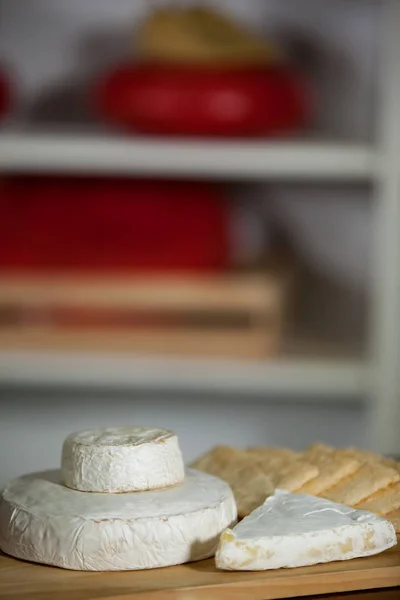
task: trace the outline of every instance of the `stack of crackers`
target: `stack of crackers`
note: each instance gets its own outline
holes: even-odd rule
[[[390,520],[396,528],[396,532],[400,534],[400,462],[372,452],[351,447],[342,449],[319,443],[314,444],[299,452],[277,447],[254,447],[242,450],[227,446],[217,446],[193,462],[191,467],[217,476],[229,483],[235,496],[240,519],[245,517],[277,489],[283,489],[297,493],[304,493],[321,497],[362,510],[367,510]]]

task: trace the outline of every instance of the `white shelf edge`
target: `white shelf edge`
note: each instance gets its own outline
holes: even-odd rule
[[[353,400],[366,394],[368,370],[363,362],[337,361],[312,361],[285,359],[263,363],[215,360],[149,358],[121,355],[106,356],[81,353],[58,353],[0,352],[0,385],[17,386],[43,386],[107,388],[119,389],[142,388],[156,391],[163,390],[185,390],[215,392],[234,392],[248,394],[292,394],[297,398],[324,396]]]
[[[307,179],[368,180],[375,176],[379,162],[372,147],[362,144],[305,142],[259,141],[207,141],[117,137],[109,134],[95,135],[16,133],[2,132],[0,136],[0,172],[56,173],[136,175],[195,176],[220,177],[235,179],[258,178],[267,177],[271,179]]]

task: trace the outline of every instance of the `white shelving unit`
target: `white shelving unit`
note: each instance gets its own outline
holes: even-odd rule
[[[133,139],[91,134],[84,135],[24,134],[3,133],[0,137],[0,170],[15,173],[28,171],[33,173],[50,172],[126,175],[147,174],[166,176],[203,176],[230,179],[306,180],[365,181],[373,179],[379,172],[379,156],[369,146],[336,143],[306,142],[235,142],[181,141],[141,138]]]
[[[0,357],[0,383],[11,385],[38,385],[44,387],[71,386],[97,388],[111,387],[122,390],[134,387],[155,390],[185,390],[230,393],[263,395],[267,393],[284,397],[307,399],[312,401],[331,400],[332,391],[343,401],[358,402],[371,383],[369,371],[363,362],[294,360],[286,359],[266,363],[244,362],[225,360],[216,361],[197,359],[165,359],[119,356],[104,354],[96,355],[73,353],[47,353],[1,352]]]
[[[382,0],[384,15],[381,64],[382,79],[378,123],[378,140],[374,145],[329,143],[313,141],[288,143],[240,142],[235,143],[129,139],[89,133],[77,136],[69,134],[43,134],[6,131],[0,135],[0,169],[3,173],[40,172],[176,175],[214,177],[239,180],[367,182],[373,185],[375,230],[373,289],[369,332],[370,348],[369,358],[364,360],[315,359],[304,356],[297,360],[290,356],[265,364],[239,363],[223,361],[164,360],[68,353],[54,355],[22,352],[0,352],[0,384],[61,385],[163,388],[250,392],[321,400],[329,396],[348,401],[364,398],[370,409],[370,445],[384,452],[400,454],[400,253],[400,39],[400,0]]]

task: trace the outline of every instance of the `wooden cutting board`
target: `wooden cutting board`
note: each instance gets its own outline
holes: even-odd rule
[[[5,600],[116,600],[129,600],[134,598],[152,600],[267,600],[362,590],[367,590],[400,586],[400,546],[373,557],[304,568],[261,572],[218,572],[212,559],[180,566],[144,571],[98,573],[71,571],[19,561],[0,553],[0,599]],[[393,598],[400,598],[400,590],[395,590]]]

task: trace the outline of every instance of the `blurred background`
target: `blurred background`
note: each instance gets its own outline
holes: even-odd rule
[[[382,64],[396,56],[396,47],[383,59],[380,50],[390,31],[381,25],[385,5],[396,14],[395,2],[372,0],[272,0],[172,2],[84,0],[0,0],[0,483],[20,473],[58,464],[62,438],[73,430],[131,423],[164,426],[178,431],[187,461],[216,443],[286,445],[296,449],[317,440],[339,445],[357,445],[400,454],[397,367],[398,335],[392,321],[398,316],[397,253],[397,138],[394,108],[396,73],[381,78]]]

